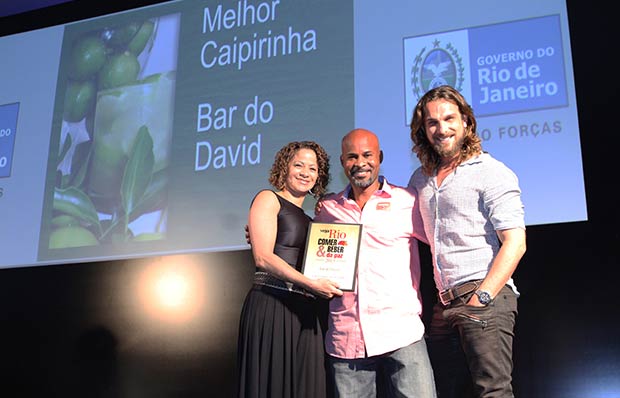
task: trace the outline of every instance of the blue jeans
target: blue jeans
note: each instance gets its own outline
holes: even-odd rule
[[[432,368],[430,362],[425,341],[424,339],[410,345],[385,354],[357,359],[345,359],[328,356],[329,367],[334,387],[334,397],[369,398],[374,398],[378,396],[393,397],[404,397],[435,398],[436,394]],[[381,387],[377,396],[377,385]]]
[[[429,353],[434,371],[439,398],[459,398],[480,397],[509,398],[514,397],[511,383],[512,379],[512,348],[514,336],[514,329],[517,312],[517,296],[510,287],[505,286],[487,307],[474,307],[465,305],[473,293],[454,300],[447,306],[438,303],[434,306],[432,318],[427,340]]]

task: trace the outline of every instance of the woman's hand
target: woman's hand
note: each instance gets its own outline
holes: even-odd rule
[[[326,299],[330,299],[336,296],[342,296],[343,292],[339,289],[337,284],[327,279],[316,279],[311,281],[308,287],[311,292],[317,296]]]

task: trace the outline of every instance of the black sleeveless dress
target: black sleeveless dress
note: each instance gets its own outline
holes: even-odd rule
[[[324,342],[328,305],[326,300],[309,297],[301,293],[299,288],[294,287],[288,290],[275,283],[263,283],[265,278],[255,278],[255,282],[245,299],[240,318],[237,359],[238,369],[238,397],[265,398],[322,398],[327,396],[326,385]],[[281,207],[278,215],[277,234],[274,253],[282,258],[291,266],[301,270],[306,241],[307,231],[310,219],[301,208],[277,195]],[[267,282],[279,281],[272,276],[267,275]]]

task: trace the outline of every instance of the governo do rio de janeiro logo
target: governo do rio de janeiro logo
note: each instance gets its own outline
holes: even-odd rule
[[[435,39],[432,44],[432,48],[422,47],[415,57],[411,69],[411,89],[416,101],[427,91],[436,87],[443,85],[449,85],[460,91],[462,90],[464,81],[464,72],[463,61],[457,49],[450,42],[443,46],[439,39]]]

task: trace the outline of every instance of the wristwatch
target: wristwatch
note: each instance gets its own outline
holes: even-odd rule
[[[475,291],[476,296],[477,294],[478,299],[481,304],[486,306],[487,305],[492,301],[492,299],[489,292],[482,290],[479,290]]]

